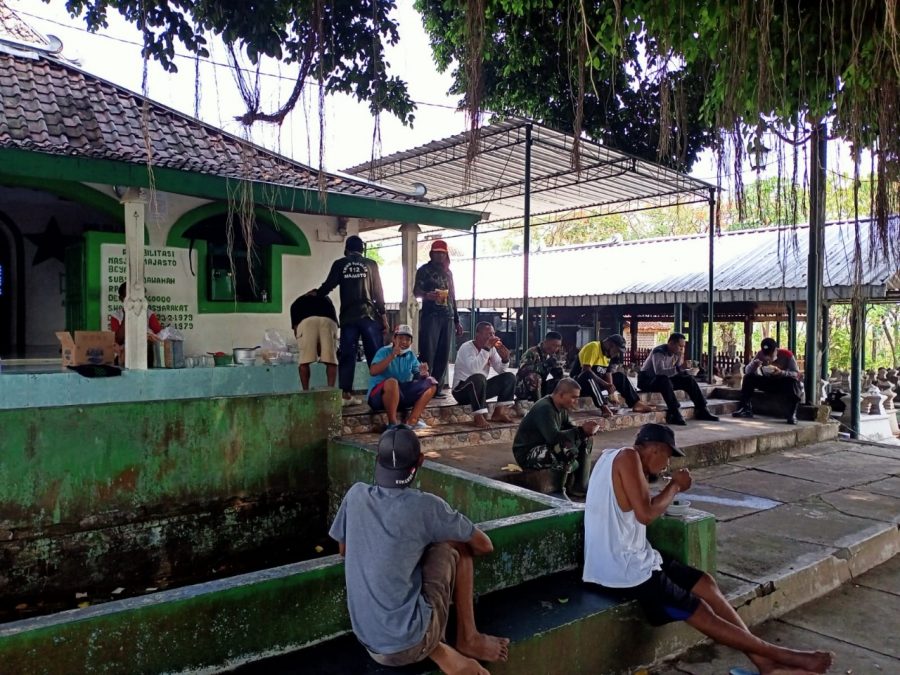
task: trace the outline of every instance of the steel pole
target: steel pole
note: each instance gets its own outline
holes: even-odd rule
[[[859,300],[854,300],[851,305],[851,344],[850,355],[851,361],[850,404],[850,434],[852,438],[858,438],[860,429],[861,383],[861,354],[863,341],[862,337],[864,310],[863,305]]]
[[[683,303],[674,303],[673,315],[673,332],[683,333],[684,324],[683,317]]]
[[[827,382],[829,375],[829,344],[830,340],[829,329],[829,317],[830,307],[828,303],[822,304],[821,325],[821,358],[820,377],[822,382]]]
[[[529,346],[530,327],[529,320],[529,268],[530,248],[531,184],[532,136],[532,124],[527,124],[525,128],[526,137],[525,142],[525,179],[524,202],[524,233],[523,256],[523,328],[522,351],[527,350]]]
[[[792,301],[787,304],[788,323],[787,327],[788,333],[788,348],[792,353],[796,354],[797,348],[796,301]]]
[[[476,323],[477,323],[476,314],[476,270],[477,248],[477,224],[473,226],[472,237],[472,269],[471,271],[472,287],[470,325],[470,334],[472,339],[474,339]]]
[[[707,379],[708,383],[713,384],[714,380],[715,349],[714,344],[714,279],[715,275],[714,264],[715,226],[715,193],[710,189],[709,204],[709,280],[708,303],[708,327],[707,331],[708,349],[708,364]]]
[[[808,252],[806,347],[804,375],[806,404],[816,406],[819,402],[819,314],[821,301],[822,269],[821,258],[826,202],[827,127],[824,122],[814,127],[810,139],[810,163],[813,169],[810,178],[810,218]]]

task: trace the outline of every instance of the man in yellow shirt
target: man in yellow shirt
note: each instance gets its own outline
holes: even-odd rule
[[[606,392],[610,397],[618,391],[632,411],[639,413],[651,412],[654,408],[640,401],[638,394],[624,372],[610,372],[610,366],[621,361],[621,355],[626,347],[625,339],[620,335],[614,334],[602,340],[589,342],[582,347],[575,362],[571,374],[585,391],[589,393],[595,405],[606,414],[610,414],[601,392]]]

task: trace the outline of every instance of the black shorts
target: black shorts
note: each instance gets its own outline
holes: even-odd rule
[[[659,626],[676,621],[682,621],[692,617],[701,600],[690,591],[704,575],[702,571],[681,563],[667,556],[663,556],[662,569],[653,572],[651,578],[636,587],[621,589],[617,589],[625,598],[637,600],[641,606],[649,622],[654,626]]]

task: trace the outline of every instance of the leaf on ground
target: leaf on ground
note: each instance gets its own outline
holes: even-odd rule
[[[320,545],[316,545],[314,548],[315,552],[321,554],[324,550],[324,548]]]
[[[558,598],[558,602],[561,604],[565,604],[568,603],[569,599],[570,598]]]
[[[434,451],[430,451],[425,453],[425,457],[434,459],[435,458],[440,458],[441,456],[442,455],[438,452]]]
[[[112,591],[113,596],[114,595],[118,595],[122,593],[125,589],[124,587],[118,587]]]
[[[521,472],[524,470],[520,466],[516,464],[511,463],[501,467],[501,471],[517,472]]]
[[[16,611],[17,610],[24,610],[28,608],[28,604],[26,603],[21,603],[15,606]]]
[[[550,602],[546,601],[541,601],[541,605],[543,609],[552,609],[554,605]]]
[[[76,592],[75,594],[75,598],[77,599],[84,598],[88,597],[88,593],[84,592]]]
[[[84,601],[77,604],[78,608],[85,608],[90,606],[92,604],[88,601]]]

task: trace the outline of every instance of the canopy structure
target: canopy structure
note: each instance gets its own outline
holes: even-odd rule
[[[708,270],[708,315],[713,317],[714,224],[715,186],[677,171],[605,146],[599,143],[558,131],[526,119],[513,118],[479,128],[475,157],[469,161],[470,134],[464,133],[346,169],[346,173],[363,176],[397,190],[423,189],[430,204],[481,211],[486,223],[520,220],[524,222],[524,242],[522,260],[522,304],[524,325],[528,325],[529,303],[530,230],[532,218],[540,218],[541,222],[560,222],[594,216],[706,202],[710,207]],[[710,319],[708,341],[712,349],[712,323]]]
[[[408,191],[418,183],[426,187],[426,200],[432,204],[481,211],[488,223],[529,217],[561,221],[579,211],[590,211],[592,216],[709,201],[716,187],[674,170],[582,138],[578,144],[577,163],[574,156],[575,137],[528,120],[515,118],[482,127],[479,131],[478,149],[473,162],[468,163],[469,133],[463,133],[348,168],[345,173],[362,176],[399,191]]]

